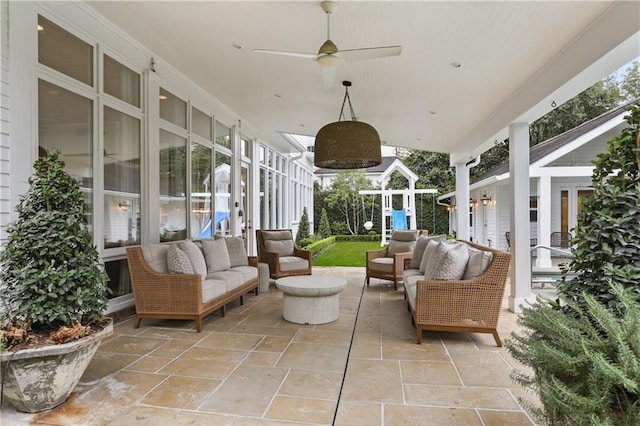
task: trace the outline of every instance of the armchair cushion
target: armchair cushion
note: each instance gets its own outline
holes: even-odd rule
[[[168,249],[166,257],[167,261],[168,272],[172,273],[183,274],[195,274],[193,266],[185,252],[176,244],[171,244]]]
[[[437,280],[460,280],[464,275],[469,257],[469,252],[466,245],[461,243],[457,243],[444,254],[442,261],[438,263],[433,272],[430,279]]]
[[[391,257],[397,253],[411,252],[415,249],[416,241],[404,241],[390,240],[387,250],[387,256]]]
[[[394,273],[394,261],[393,257],[380,257],[369,260],[368,267],[371,270],[380,271],[390,273]]]
[[[414,269],[420,269],[420,265],[422,261],[425,250],[430,239],[431,240],[440,241],[444,241],[446,235],[442,234],[443,235],[430,236],[420,236],[416,242],[412,257],[410,263],[409,268]]]
[[[281,256],[292,256],[294,252],[294,244],[293,240],[265,240],[264,243],[265,249],[269,252],[276,253]]]
[[[279,265],[281,271],[286,272],[306,269],[309,268],[309,262],[305,259],[299,257],[293,256],[283,256],[279,258]]]
[[[217,240],[211,239],[202,240],[202,247],[206,261],[207,273],[210,274],[221,271],[227,270],[231,268],[231,264],[225,241],[222,239]]]
[[[491,252],[485,251],[480,250],[472,247],[468,247],[469,257],[464,275],[462,279],[466,280],[475,278],[481,275],[487,268],[491,262],[493,255]]]
[[[227,248],[228,254],[230,261],[231,267],[245,266],[249,266],[247,253],[245,248],[244,241],[241,237],[230,237],[224,238]]]
[[[202,251],[190,240],[183,240],[178,243],[178,247],[187,255],[193,267],[194,273],[201,275],[203,281],[207,275],[207,267]]]

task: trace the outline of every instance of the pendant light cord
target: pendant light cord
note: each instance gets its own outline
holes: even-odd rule
[[[338,121],[342,121],[345,117],[344,112],[344,108],[347,101],[348,101],[349,107],[350,112],[352,121],[356,121],[356,119],[355,114],[353,109],[348,91],[348,88],[350,84],[349,82],[349,85],[343,83],[345,86],[345,94]]]

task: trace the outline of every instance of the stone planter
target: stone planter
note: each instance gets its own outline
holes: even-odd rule
[[[79,340],[59,345],[55,345],[13,352],[4,352],[0,354],[0,367],[2,372],[3,388],[3,396],[19,411],[31,413],[51,409],[62,403],[66,400],[77,384],[90,362],[102,339],[112,334],[113,330],[113,325],[111,321],[103,330]]]

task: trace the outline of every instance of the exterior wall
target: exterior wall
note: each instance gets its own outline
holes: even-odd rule
[[[259,175],[261,162],[257,155],[259,146],[265,146],[277,154],[281,161],[277,167],[285,174],[278,184],[279,204],[277,226],[291,227],[294,211],[288,207],[295,199],[313,215],[313,168],[307,158],[292,160],[289,151],[280,149],[277,143],[258,139],[259,131],[216,99],[215,95],[204,92],[176,69],[117,28],[82,2],[12,2],[0,0],[1,63],[0,71],[0,246],[6,238],[5,228],[13,218],[13,207],[26,188],[33,161],[37,158],[39,141],[38,126],[39,97],[38,86],[39,79],[77,93],[93,102],[91,123],[94,127],[92,152],[103,145],[103,109],[120,102],[104,95],[101,85],[100,55],[108,55],[140,76],[141,104],[140,108],[123,106],[124,113],[139,119],[141,127],[140,170],[141,235],[143,244],[158,241],[160,225],[158,203],[160,198],[158,178],[160,145],[159,129],[173,131],[180,136],[181,128],[161,120],[158,92],[162,88],[187,101],[188,109],[194,107],[230,129],[231,147],[223,147],[200,136],[214,152],[227,150],[231,156],[232,201],[240,201],[239,160],[249,161],[249,196],[251,200],[240,218],[238,204],[232,205],[230,234],[239,235],[246,220],[247,252],[255,254],[254,230],[260,228]],[[93,47],[94,80],[90,87],[38,62],[38,36],[36,30],[39,14]],[[106,213],[104,158],[94,155],[93,171],[85,175],[93,180],[93,199],[94,241],[98,247],[103,261],[119,284],[126,288],[127,276],[125,246],[112,247],[104,243],[105,226],[122,224],[111,221]],[[124,296],[114,297],[110,302],[109,312],[121,310],[133,305],[130,290],[123,290]],[[296,185],[290,185],[287,174],[294,164],[303,172]],[[248,141],[247,152],[242,156],[239,150],[240,131],[235,124],[243,122],[242,136]],[[183,132],[187,143],[199,142],[196,134],[188,128]],[[300,191],[300,197],[293,197],[290,191]],[[150,69],[151,57],[155,63],[154,69]],[[10,113],[21,120],[10,120]],[[186,159],[187,175],[191,166]],[[8,74],[11,60],[11,80]]]
[[[10,155],[9,143],[10,137],[9,83],[9,4],[8,0],[1,0],[0,3],[0,107],[0,244],[7,239],[6,232],[6,228],[10,221],[10,214],[11,208],[10,195],[11,187],[10,183],[11,179],[9,163]]]

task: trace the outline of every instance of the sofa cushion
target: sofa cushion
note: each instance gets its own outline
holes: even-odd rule
[[[471,279],[475,278],[481,275],[487,268],[491,262],[493,256],[493,252],[479,250],[473,247],[468,247],[469,254],[469,258],[464,275],[462,279],[464,280]]]
[[[224,271],[231,268],[231,264],[226,244],[223,239],[216,240],[214,239],[202,240],[202,245],[206,262],[207,270],[208,274],[220,271]]]
[[[207,279],[211,279],[220,280],[225,282],[227,292],[231,291],[239,287],[245,283],[245,278],[244,274],[240,271],[235,271],[230,269],[228,270],[220,271],[212,273],[207,276]]]
[[[286,272],[291,271],[300,270],[309,268],[309,260],[294,256],[284,256],[279,258],[279,265],[280,271]]]
[[[413,286],[415,287],[418,281],[424,281],[424,276],[422,275],[412,275],[404,278],[404,285],[405,287],[409,287]]]
[[[186,253],[176,244],[169,245],[167,252],[167,262],[168,272],[172,273],[183,274],[195,274],[192,263]]]
[[[258,278],[258,268],[253,266],[238,266],[236,267],[232,267],[231,270],[233,271],[237,271],[243,273],[244,275],[245,282],[249,282],[250,281]]]
[[[443,233],[442,235],[428,236],[420,236],[416,242],[412,257],[410,263],[409,267],[412,269],[420,269],[420,265],[422,261],[423,256],[429,240],[433,240],[438,242],[444,240],[446,236]]]
[[[141,247],[145,261],[154,271],[162,273],[168,273],[167,256],[168,250],[170,246],[169,244],[146,244]]]
[[[469,252],[466,244],[462,243],[456,243],[452,244],[446,244],[448,247],[444,254],[431,270],[425,270],[425,278],[435,280],[459,280],[463,277],[469,257]],[[435,252],[432,259],[436,256]]]
[[[246,251],[244,241],[241,237],[228,237],[224,239],[227,247],[228,255],[230,262],[230,267],[245,266],[249,265]]]
[[[390,257],[382,257],[378,258],[374,258],[368,262],[368,268],[371,270],[380,271],[390,273],[394,273],[394,259]]]
[[[212,279],[205,279],[202,283],[202,302],[207,303],[223,295],[227,292],[226,282],[222,280]]]
[[[177,243],[180,249],[185,252],[188,257],[193,267],[194,273],[200,274],[203,280],[207,277],[207,266],[203,255],[200,249],[190,240],[184,240]]]
[[[390,240],[387,250],[387,256],[391,257],[397,253],[411,252],[415,249],[416,241],[404,241]]]
[[[424,273],[427,267],[431,257],[440,243],[445,241],[443,239],[442,241],[430,239],[428,240],[427,245],[424,251],[422,259],[419,268],[420,273]]]
[[[294,243],[292,239],[286,240],[265,240],[264,244],[266,251],[276,253],[282,256],[292,256],[294,253]]]
[[[392,235],[391,237],[391,241],[403,241],[405,242],[416,241],[417,236],[419,231],[415,230],[395,230]]]

